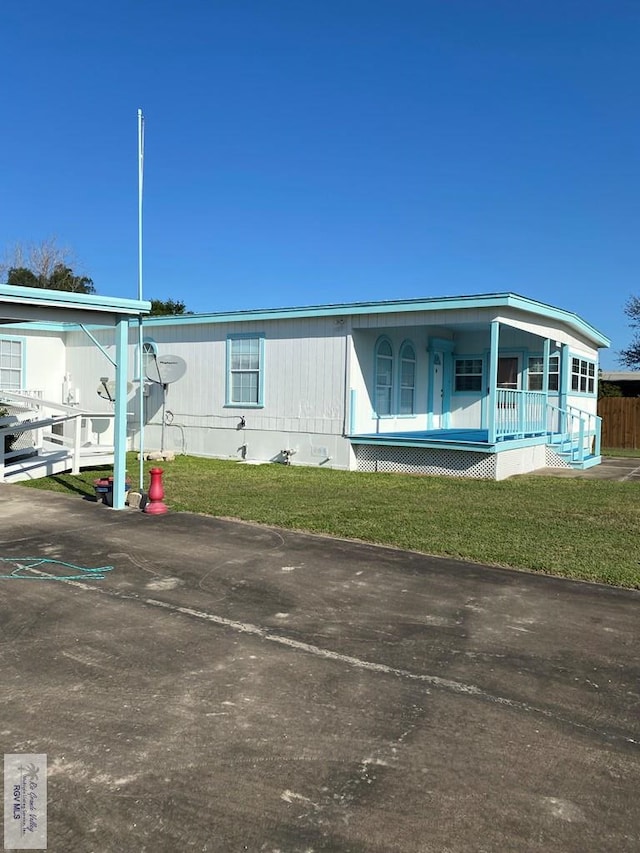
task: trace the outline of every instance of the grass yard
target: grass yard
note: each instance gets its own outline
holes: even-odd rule
[[[614,457],[640,458],[640,449],[613,448],[601,449],[601,456]]]
[[[640,555],[638,545],[640,525],[640,491],[637,484],[606,481],[522,476],[504,482],[340,471],[277,465],[243,465],[232,462],[184,456],[163,465],[166,502],[171,509],[242,519],[283,527],[396,546],[400,548],[640,589]],[[94,470],[75,475],[62,475],[20,484],[28,487],[94,496],[93,480],[105,472]],[[139,464],[131,454],[128,463],[133,482],[137,482]]]

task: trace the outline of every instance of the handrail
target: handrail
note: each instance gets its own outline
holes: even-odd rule
[[[115,418],[114,412],[100,413],[96,415],[89,414],[81,410],[76,410],[71,413],[32,420],[16,421],[5,426],[0,426],[0,483],[4,480],[5,460],[18,454],[14,451],[5,452],[4,436],[33,431],[37,432],[35,447],[41,447],[43,439],[42,431],[44,427],[55,425],[69,421],[73,421],[72,450],[72,463],[71,470],[72,474],[78,474],[80,470],[81,443],[82,433],[81,428],[82,420],[93,417],[110,418]]]
[[[571,442],[571,456],[575,461],[584,462],[585,456],[585,447],[588,441],[590,456],[593,449],[593,456],[599,457],[601,450],[601,430],[602,418],[596,414],[571,405],[565,409],[548,402],[548,409],[557,412],[560,416],[558,433],[567,436],[567,440]],[[549,429],[548,435],[557,434],[554,430]],[[591,438],[595,440],[591,448]],[[577,434],[577,444],[575,438]]]

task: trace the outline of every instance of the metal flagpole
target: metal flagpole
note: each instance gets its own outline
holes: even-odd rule
[[[138,300],[142,301],[143,295],[143,258],[142,227],[143,179],[144,169],[144,119],[142,109],[138,109]],[[139,435],[139,489],[142,494],[144,490],[144,426],[145,416],[144,391],[143,321],[141,314],[138,319],[139,384],[139,410],[140,414]]]

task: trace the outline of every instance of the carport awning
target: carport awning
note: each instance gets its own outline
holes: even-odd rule
[[[76,323],[115,326],[118,320],[124,317],[137,317],[149,313],[151,307],[149,301],[144,301],[43,289],[0,284],[0,323],[39,322]]]
[[[116,387],[114,445],[114,488],[113,507],[118,510],[125,506],[126,427],[126,396],[128,325],[130,318],[140,318],[151,311],[151,304],[147,301],[108,297],[2,284],[0,288],[0,324],[19,323],[64,323],[113,327],[115,331],[115,353]]]

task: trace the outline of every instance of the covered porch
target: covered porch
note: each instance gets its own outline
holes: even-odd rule
[[[600,462],[601,419],[596,414],[597,345],[590,350],[591,361],[575,357],[582,344],[561,326],[517,316],[495,316],[482,325],[476,316],[472,322],[422,329],[383,330],[378,339],[385,343],[375,351],[371,383],[363,383],[371,410],[369,417],[358,402],[359,388],[351,388],[349,437],[360,470],[368,470],[372,459],[376,470],[404,470],[420,473],[421,466],[457,476],[488,476],[498,478],[543,467],[589,467]],[[401,403],[393,411],[393,341],[403,337],[410,342],[400,345],[396,398]],[[413,342],[422,336],[426,341],[421,365],[419,348]],[[364,348],[356,340],[355,355]],[[403,358],[408,349],[412,359]],[[459,454],[471,454],[464,460]]]

